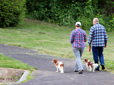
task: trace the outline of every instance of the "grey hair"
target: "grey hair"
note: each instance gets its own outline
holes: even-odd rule
[[[99,19],[98,18],[94,18],[93,20],[98,23],[99,23]]]

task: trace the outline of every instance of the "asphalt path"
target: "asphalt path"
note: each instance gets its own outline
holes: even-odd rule
[[[17,84],[20,85],[114,85],[114,74],[108,73],[110,72],[102,71],[97,71],[93,73],[94,72],[87,72],[85,66],[86,65],[83,65],[84,69],[84,70],[83,74],[78,74],[77,72],[73,72],[74,70],[75,60],[69,59],[58,57],[51,56],[47,55],[39,54],[38,51],[35,51],[31,49],[28,49],[14,46],[4,45],[0,44],[0,53],[1,53],[5,55],[21,61],[29,65],[36,67],[38,69],[37,72],[38,73],[33,73],[34,78],[24,83]],[[58,73],[56,73],[56,69],[53,63],[52,62],[52,61],[54,58],[60,60],[58,61],[63,61],[65,65],[65,72],[64,74]]]

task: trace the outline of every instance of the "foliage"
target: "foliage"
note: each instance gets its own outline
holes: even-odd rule
[[[101,24],[103,24],[107,27],[111,28],[110,32],[112,29],[113,31],[113,26],[112,28],[111,24],[113,20],[113,17],[108,18],[109,20],[110,22],[108,23],[109,25],[104,24],[108,21],[104,18],[107,16],[108,17],[108,16],[112,16],[113,14],[114,2],[111,0],[102,0],[104,1],[100,0],[43,0],[45,1],[39,0],[26,0],[27,11],[27,15],[31,15],[28,17],[31,17],[35,19],[42,20],[50,22],[56,23],[60,25],[63,25],[74,26],[75,22],[77,21],[81,21],[82,25],[83,25],[82,28],[85,29],[90,29],[90,28],[92,25],[92,20],[94,17],[98,17],[100,20]],[[109,11],[111,12],[108,12]]]
[[[3,27],[14,26],[18,24],[21,19],[22,21],[22,19],[24,16],[25,12],[25,8],[24,3],[25,5],[25,0],[0,0],[0,27]]]

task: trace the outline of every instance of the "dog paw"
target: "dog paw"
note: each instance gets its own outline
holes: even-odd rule
[[[65,72],[59,72],[63,74]]]
[[[61,72],[59,73],[63,73],[65,72]]]

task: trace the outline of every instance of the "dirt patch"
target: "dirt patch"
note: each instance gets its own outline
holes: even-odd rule
[[[16,82],[20,79],[24,72],[24,70],[17,69],[9,68],[0,68],[0,83],[14,82]]]

